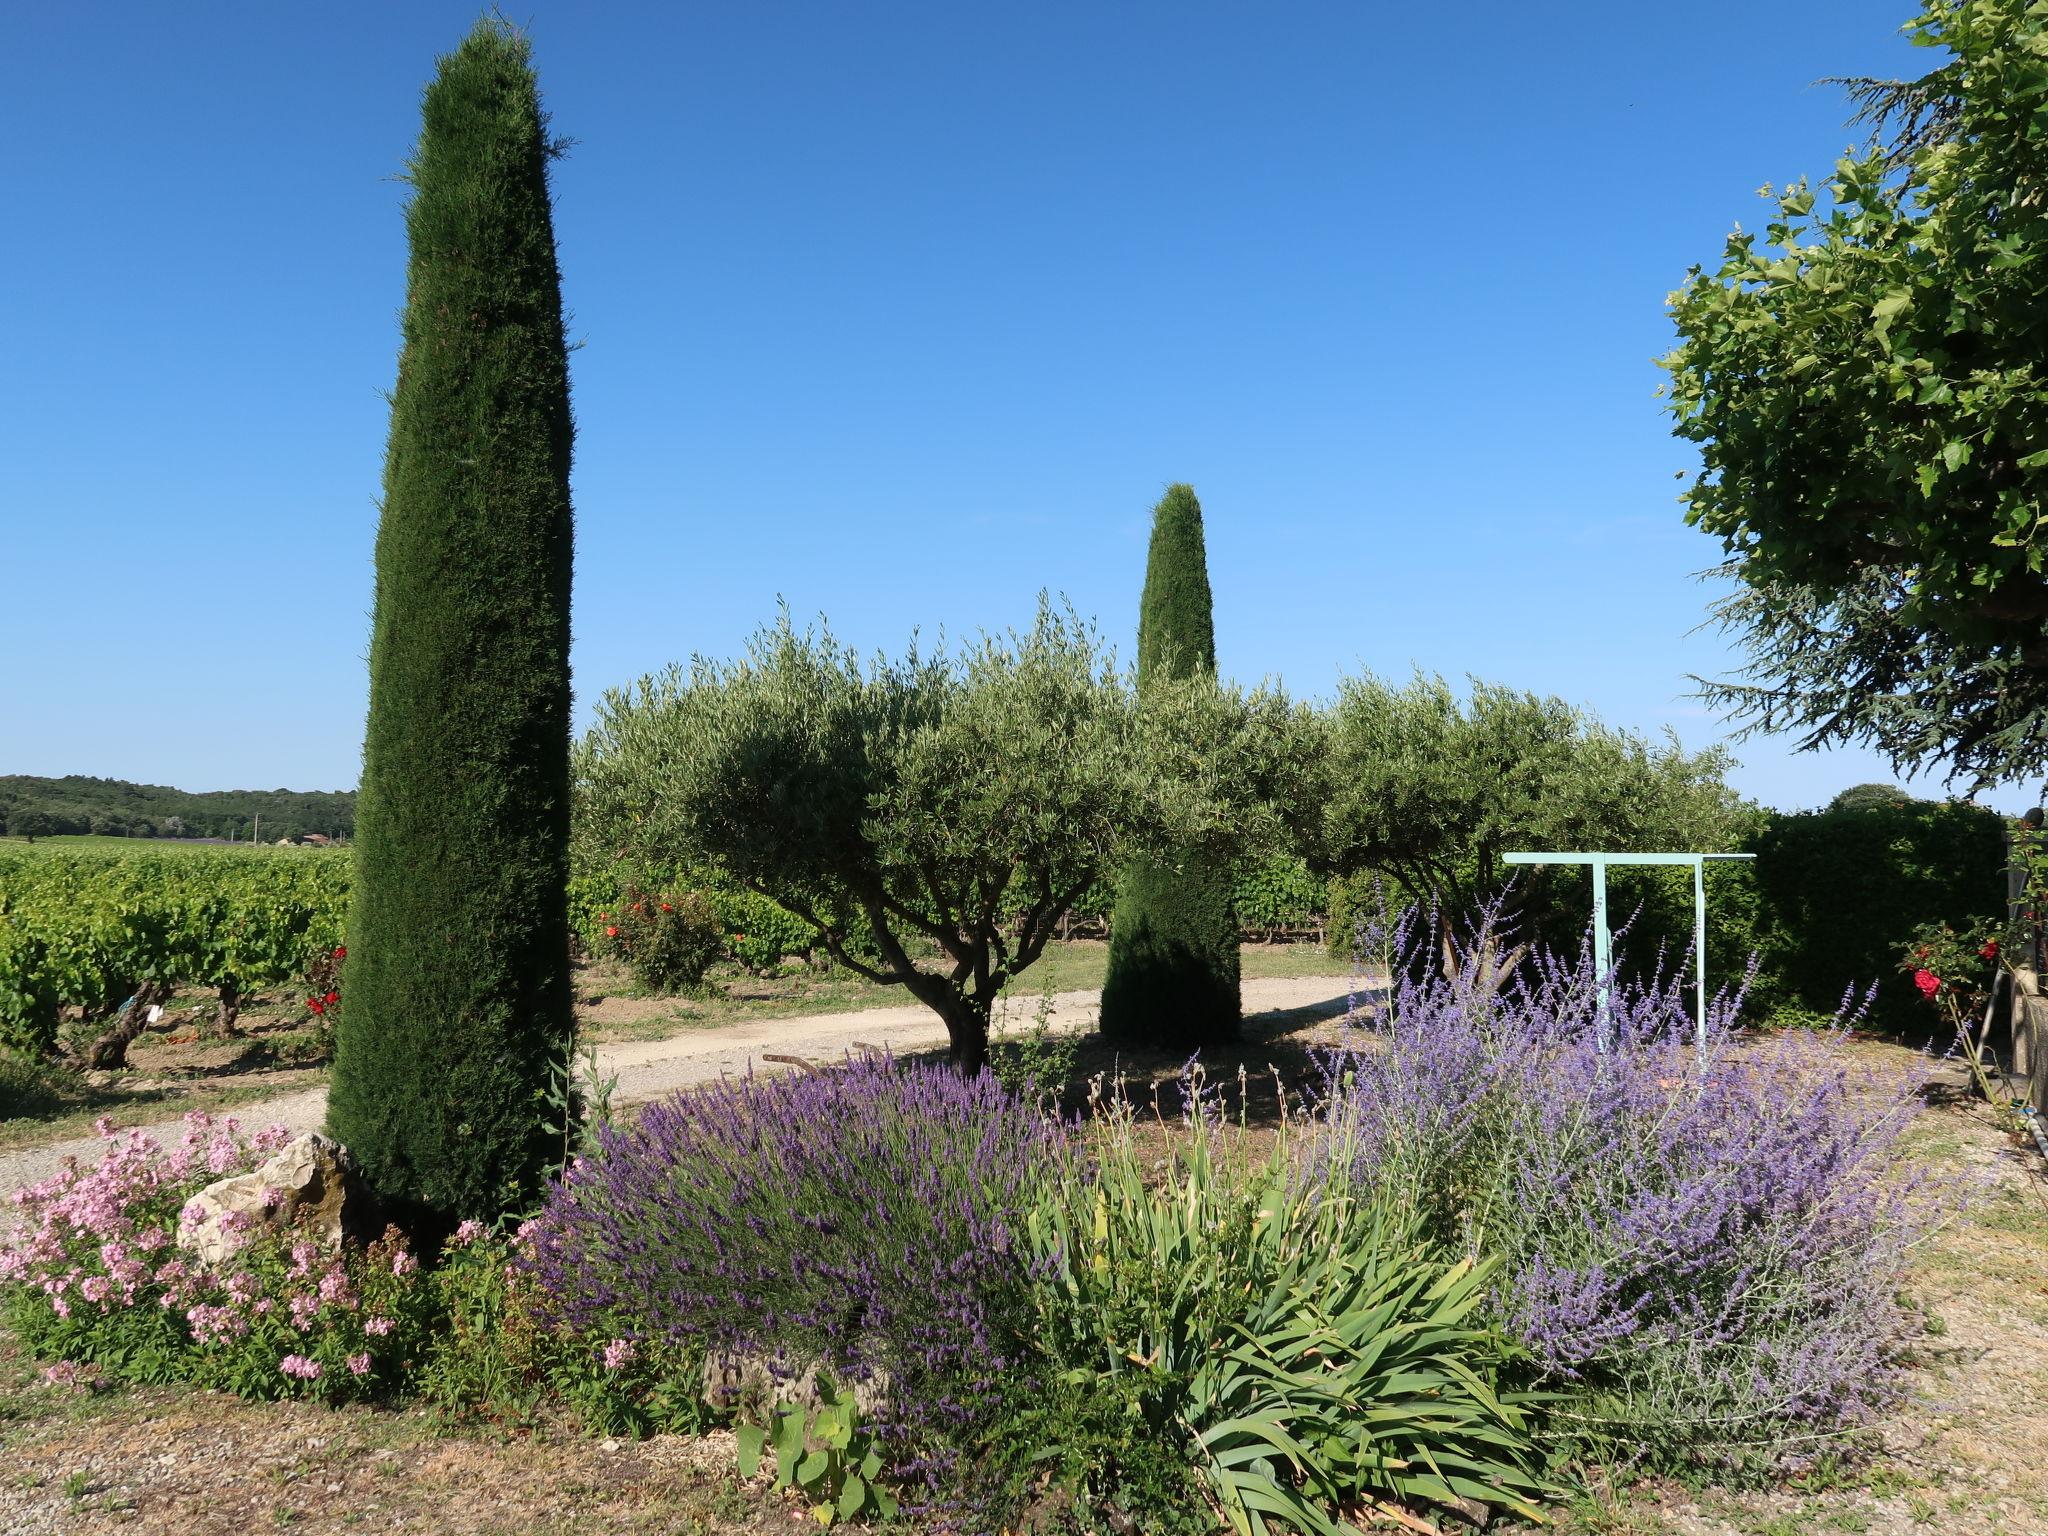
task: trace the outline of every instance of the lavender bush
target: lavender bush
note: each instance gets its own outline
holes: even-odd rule
[[[571,1167],[525,1234],[528,1268],[566,1327],[640,1348],[665,1347],[708,1357],[763,1357],[791,1377],[820,1366],[844,1381],[877,1386],[882,1402],[870,1421],[889,1439],[898,1473],[938,1481],[1014,1381],[1025,1272],[1010,1217],[1034,1168],[1061,1153],[1062,1133],[987,1075],[970,1080],[949,1069],[864,1058],[831,1073],[740,1079],[648,1108],[631,1128],[601,1130],[595,1154]]]
[[[1673,976],[1634,986],[1614,981],[1603,1021],[1592,960],[1535,955],[1497,979],[1486,943],[1469,943],[1463,969],[1448,979],[1410,953],[1414,926],[1394,938],[1393,992],[1368,1036],[1331,1059],[1328,1106],[1335,1154],[1411,1207],[1442,1242],[1504,1261],[1493,1304],[1501,1323],[1528,1346],[1550,1385],[1567,1390],[1556,1422],[1686,1449],[1787,1443],[1867,1417],[1895,1391],[1894,1356],[1908,1324],[1895,1298],[1905,1260],[1932,1207],[1897,1173],[1896,1142],[1912,1110],[1905,1082],[1854,1068],[1839,1030],[1743,1040],[1734,1028],[1739,998],[1718,998],[1696,1047],[1690,992]]]

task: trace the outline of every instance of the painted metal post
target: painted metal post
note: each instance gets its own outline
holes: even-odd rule
[[[1598,1010],[1600,1048],[1604,1050],[1608,1042],[1607,1024],[1610,999],[1608,974],[1612,966],[1611,937],[1608,926],[1606,871],[1610,865],[1689,866],[1692,872],[1695,909],[1694,923],[1696,1044],[1703,1055],[1706,1041],[1706,906],[1703,868],[1707,861],[1753,860],[1753,854],[1710,854],[1663,852],[1636,854],[1583,852],[1539,853],[1513,852],[1502,854],[1502,863],[1525,865],[1543,864],[1554,865],[1576,864],[1590,866],[1593,879],[1593,930],[1595,963],[1599,973]]]
[[[1607,863],[1604,857],[1595,854],[1591,859],[1593,894],[1593,926],[1594,954],[1598,984],[1597,1013],[1599,1034],[1598,1047],[1604,1053],[1609,1039],[1608,1021],[1610,1001],[1611,935],[1609,928],[1606,880]]]
[[[1705,960],[1706,938],[1706,912],[1704,878],[1704,858],[1692,864],[1692,878],[1695,907],[1694,939],[1696,1008],[1696,1049],[1703,1059],[1706,1046],[1706,979]]]

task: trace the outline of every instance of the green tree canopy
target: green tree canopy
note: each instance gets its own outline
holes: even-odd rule
[[[2039,770],[2048,763],[2048,554],[2042,536],[2048,469],[2048,135],[2048,10],[2027,0],[1930,0],[1908,28],[1916,45],[1947,50],[1949,61],[1919,82],[1861,84],[1859,95],[1895,128],[1894,139],[1843,159],[1823,185],[1764,190],[1773,209],[1761,234],[1737,230],[1714,271],[1696,271],[1670,301],[1680,343],[1666,361],[1677,434],[1700,445],[1703,466],[1685,494],[1688,520],[1721,539],[1737,589],[1715,611],[1753,654],[1740,677],[1706,684],[1707,695],[1752,729],[1797,732],[1804,747],[1866,741],[1906,771],[1933,764],[1980,785]]]
[[[1741,825],[1739,802],[1723,781],[1729,760],[1718,747],[1688,755],[1674,741],[1658,747],[1631,733],[1614,729],[1562,701],[1474,680],[1464,701],[1441,677],[1420,674],[1403,687],[1368,674],[1344,680],[1328,717],[1329,749],[1315,862],[1336,873],[1386,876],[1404,896],[1462,911],[1499,891],[1507,874],[1499,855],[1514,850],[1722,851]]]
[[[1225,863],[1249,846],[1282,840],[1276,809],[1310,793],[1312,740],[1300,711],[1277,692],[1222,689],[1211,679],[1165,680],[1139,698],[1083,623],[1044,607],[1032,629],[952,649],[864,661],[821,631],[796,631],[787,618],[759,633],[738,661],[699,660],[605,697],[579,755],[579,778],[593,826],[615,851],[654,862],[703,861],[807,921],[836,960],[872,980],[902,985],[945,1020],[955,1063],[973,1072],[985,1061],[989,1011],[1004,983],[1040,955],[1061,916],[1103,872],[1139,846]],[[856,944],[856,928],[872,934],[872,952]]]

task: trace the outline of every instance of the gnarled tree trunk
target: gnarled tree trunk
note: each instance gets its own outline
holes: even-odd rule
[[[171,989],[168,983],[154,980],[138,984],[134,993],[119,1010],[111,1027],[96,1038],[74,1058],[74,1064],[84,1069],[107,1070],[127,1067],[126,1049],[148,1024],[151,1011],[169,996]]]

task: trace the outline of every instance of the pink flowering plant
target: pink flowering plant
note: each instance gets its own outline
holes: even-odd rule
[[[243,1136],[235,1121],[193,1114],[179,1143],[167,1150],[147,1133],[99,1127],[107,1149],[91,1169],[71,1162],[49,1179],[17,1193],[0,1226],[0,1318],[37,1356],[74,1368],[89,1365],[109,1379],[146,1383],[185,1380],[252,1398],[301,1397],[335,1403],[381,1395],[400,1385],[433,1328],[440,1302],[396,1230],[364,1249],[335,1251],[302,1230],[273,1227],[237,1212],[220,1216],[229,1252],[209,1263],[179,1241],[190,1200],[215,1178],[251,1171],[289,1138],[281,1126]]]
[[[725,1418],[703,1401],[703,1353],[660,1339],[645,1339],[631,1322],[599,1322],[589,1329],[564,1329],[553,1321],[547,1298],[522,1263],[531,1240],[522,1234],[507,1240],[487,1235],[479,1223],[465,1222],[455,1235],[435,1275],[444,1310],[442,1324],[427,1352],[417,1382],[422,1395],[442,1409],[464,1417],[528,1427],[563,1409],[589,1433],[643,1435],[658,1431],[696,1433]]]

